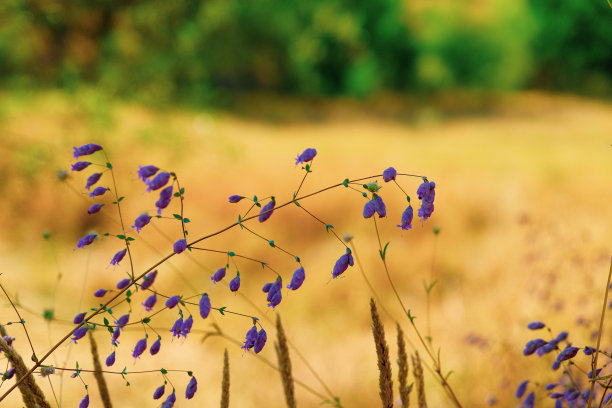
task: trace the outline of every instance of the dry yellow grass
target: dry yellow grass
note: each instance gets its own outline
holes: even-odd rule
[[[12,100],[6,94],[0,112],[0,193],[2,284],[35,314],[24,312],[38,350],[44,351],[69,328],[69,324],[43,324],[40,311],[52,305],[57,273],[63,273],[54,311],[59,319],[70,320],[77,312],[97,304],[91,294],[99,287],[109,287],[122,277],[125,268],[106,268],[121,243],[105,240],[88,250],[73,251],[77,238],[89,229],[117,231],[114,218],[86,217],[87,202],[55,179],[57,168],[68,168],[72,146],[92,141],[103,143],[115,167],[130,223],[142,210],[152,210],[154,199],[145,193],[135,174],[138,165],[155,164],[177,172],[186,191],[185,213],[191,220],[189,237],[198,237],[236,221],[237,207],[226,203],[230,194],[272,196],[283,202],[290,199],[302,176],[292,159],[306,147],[316,147],[319,153],[303,193],[350,178],[378,174],[391,164],[401,172],[426,175],[437,184],[436,209],[432,219],[403,233],[396,226],[406,201],[393,185],[382,189],[390,217],[382,222],[383,241],[389,241],[388,262],[402,296],[423,329],[427,326],[423,282],[432,276],[439,281],[432,293],[431,331],[436,348],[441,346],[443,369],[454,372],[449,379],[464,406],[481,406],[492,395],[504,406],[514,406],[513,392],[518,382],[541,371],[547,374],[549,363],[520,354],[525,342],[531,338],[525,326],[530,320],[545,320],[555,331],[570,330],[575,345],[588,342],[599,312],[611,250],[612,200],[612,105],[566,96],[527,94],[507,96],[486,115],[446,118],[434,109],[400,104],[371,108],[338,103],[305,104],[286,102],[289,113],[279,117],[264,111],[273,121],[261,119],[260,111],[241,117],[222,112],[154,111],[137,106],[102,103],[87,93],[71,99],[55,93]],[[368,289],[355,267],[329,284],[332,266],[343,250],[340,244],[294,206],[276,214],[256,230],[301,257],[308,276],[302,289],[286,296],[280,306],[289,337],[347,408],[378,405],[376,358],[369,330]],[[142,333],[137,330],[124,333],[116,367],[132,369],[192,368],[200,386],[194,402],[181,400],[181,406],[217,406],[220,397],[221,355],[227,346],[231,363],[232,407],[283,406],[282,386],[275,372],[217,336],[200,343],[195,335],[186,341],[164,342],[159,357],[143,357],[135,364],[129,353]],[[386,306],[416,344],[384,277],[372,225],[361,218],[362,200],[358,195],[339,188],[326,195],[304,201],[305,207],[336,227],[340,234],[351,233],[367,274]],[[195,252],[174,260],[160,271],[159,285],[169,293],[209,291],[214,305],[257,315],[249,304],[220,285],[210,289],[209,274],[225,263],[225,257]],[[235,251],[270,262],[289,279],[296,263],[243,232],[234,230],[206,245],[210,248]],[[128,389],[117,375],[108,379],[115,400],[126,406],[150,406],[152,391],[163,381],[160,374],[130,376]],[[268,311],[259,287],[274,277],[255,265],[240,262],[243,290],[263,311],[262,324],[273,333],[273,313]],[[213,316],[226,333],[241,340],[251,323],[240,318]],[[442,390],[425,369],[428,403],[437,407],[448,405]],[[169,240],[152,228],[140,235],[158,252],[165,255],[171,248]],[[145,244],[134,245],[137,270],[151,265],[159,256]],[[72,360],[89,361],[87,347],[62,346],[55,365],[62,365],[68,351]],[[294,378],[324,392],[298,358],[293,361]],[[80,382],[66,379],[64,397],[76,402],[84,393]],[[296,385],[296,397],[300,406],[315,406],[320,400]],[[161,229],[173,242],[180,231],[172,223],[159,223]],[[21,330],[11,326],[18,349],[29,355]],[[102,331],[97,336],[101,357],[112,351]],[[402,177],[400,184],[414,195],[419,180]],[[187,375],[174,375],[178,395],[184,393]],[[4,320],[15,320],[3,300],[0,314]],[[433,272],[434,225],[440,226]],[[85,179],[76,174],[68,183],[78,189]],[[269,344],[261,355],[274,362],[274,350]],[[195,330],[210,330],[209,323],[196,319]],[[46,228],[53,234],[50,243],[40,238]],[[81,301],[76,294],[87,288]],[[588,322],[578,327],[578,317]],[[136,317],[142,313],[136,302]]]

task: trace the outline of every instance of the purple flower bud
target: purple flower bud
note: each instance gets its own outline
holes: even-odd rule
[[[396,178],[397,174],[396,170],[392,167],[390,167],[383,171],[383,180],[386,182],[397,179]]]
[[[259,222],[262,223],[269,219],[273,212],[276,203],[274,197],[272,197],[270,202],[267,203],[261,210],[259,214]]]
[[[556,343],[566,340],[568,336],[568,332],[567,331],[563,331],[558,334],[558,335],[555,339]]]
[[[130,285],[131,281],[131,279],[129,278],[125,278],[117,283],[116,288],[120,290],[123,289],[129,285]]]
[[[576,355],[580,348],[571,346],[567,346],[557,357],[557,361],[561,362],[564,361],[568,360],[572,358]]]
[[[150,354],[152,355],[156,355],[160,350],[161,345],[161,341],[159,337],[152,345],[150,349]]]
[[[591,355],[597,350],[594,348],[589,346],[585,346],[584,350],[583,351],[585,355]]]
[[[419,208],[418,215],[424,221],[430,217],[434,210],[434,206],[433,204],[435,196],[435,183],[426,181],[421,184],[417,190],[417,195],[422,201],[421,207]]]
[[[290,284],[286,287],[292,290],[297,290],[303,283],[305,279],[305,272],[303,266],[300,266],[299,268],[294,271]]]
[[[347,252],[338,259],[333,269],[332,274],[332,278],[336,278],[346,271],[349,265],[353,266],[354,263],[352,255],[349,249],[347,247]]]
[[[104,297],[107,292],[107,290],[103,289],[98,289],[94,294],[95,297]]]
[[[138,217],[137,217],[135,221],[135,225],[132,226],[132,228],[136,228],[138,233],[139,233],[141,229],[149,223],[152,217],[147,215],[149,214],[143,214]]]
[[[526,380],[519,384],[519,385],[517,388],[515,395],[517,399],[518,399],[522,398],[525,393],[529,381],[527,380]]]
[[[410,204],[402,214],[401,220],[401,224],[396,226],[401,228],[403,230],[407,230],[411,228],[411,224],[413,217],[413,209]]]
[[[554,350],[558,349],[558,344],[556,340],[551,340],[551,341],[544,345],[545,346],[539,347],[536,351],[536,352],[541,358],[541,356],[550,352]]]
[[[172,199],[173,186],[171,185],[162,190],[160,193],[160,196],[158,200],[155,204],[155,205],[158,209],[157,213],[160,214],[163,209],[167,208]]]
[[[180,332],[180,336],[181,335],[186,338],[189,333],[191,330],[193,323],[193,319],[191,315],[186,319],[185,319],[181,326]]]
[[[548,392],[549,391],[555,388],[558,384],[554,383],[550,383],[545,386],[545,388]]]
[[[269,282],[263,285],[262,290],[264,293],[268,293],[273,284],[272,282]]]
[[[532,330],[536,330],[541,329],[545,327],[545,324],[539,321],[536,321],[532,322],[527,325],[528,329]]]
[[[15,369],[14,368],[10,368],[8,371],[3,374],[2,379],[5,380],[9,380],[13,377],[15,373]]]
[[[110,263],[112,265],[118,265],[127,253],[127,249],[123,249],[123,250],[118,251],[113,257]]]
[[[376,208],[374,201],[370,200],[365,205],[363,209],[363,217],[367,219],[372,217],[374,215]]]
[[[281,302],[282,298],[282,294],[281,290],[279,290],[272,292],[271,290],[270,293],[272,293],[272,296],[267,296],[269,297],[269,301],[268,306],[274,308]]]
[[[526,408],[534,408],[535,396],[534,392],[531,392],[525,399],[522,406]]]
[[[147,347],[147,339],[146,337],[144,338],[139,340],[136,345],[134,349],[132,354],[134,358],[139,358],[139,357],[144,351]]]
[[[148,297],[142,305],[144,306],[146,311],[149,312],[150,312],[155,305],[157,300],[157,297],[155,293]]]
[[[159,170],[158,167],[152,165],[148,165],[146,166],[139,166],[139,170],[137,171],[138,177],[143,180],[142,181],[146,183],[147,182],[149,177],[153,176]]]
[[[118,345],[118,341],[117,341],[121,333],[121,331],[119,328],[115,328],[113,331],[111,342],[112,345],[116,346]]]
[[[117,321],[117,327],[121,329],[129,322],[129,314],[124,314],[126,315],[122,315]]]
[[[296,163],[295,164],[297,165],[301,163],[305,163],[309,162],[313,160],[317,153],[316,149],[312,148],[307,148],[303,153],[298,155],[296,159]]]
[[[74,171],[81,171],[88,167],[91,163],[91,162],[84,161],[80,161],[73,164],[71,170]]]
[[[152,191],[157,190],[165,186],[168,182],[170,178],[170,173],[166,172],[160,172],[150,181],[144,181],[148,184],[148,188],[147,191]]]
[[[229,285],[230,289],[232,292],[236,292],[240,287],[240,276],[239,271],[236,276],[231,280]]]
[[[74,157],[75,159],[81,156],[88,155],[92,154],[97,151],[102,150],[102,147],[99,145],[91,143],[78,147],[74,147]]]
[[[3,340],[8,344],[6,345],[12,346],[12,344],[15,339],[15,337],[10,336],[6,335],[8,336],[3,336]]]
[[[221,268],[220,268],[215,272],[211,278],[214,284],[218,282],[224,278],[226,273],[226,269],[227,268],[223,267]]]
[[[197,382],[196,378],[192,376],[190,381],[186,389],[186,399],[192,399],[197,389]]]
[[[525,356],[533,354],[537,349],[547,344],[546,340],[541,339],[536,339],[528,341],[523,351],[523,353]]]
[[[233,195],[229,197],[229,203],[237,203],[246,197],[238,195],[237,195]]]
[[[267,335],[264,329],[261,329],[258,334],[254,346],[254,351],[255,353],[259,353],[263,348],[267,340]]]
[[[580,395],[580,392],[578,391],[574,391],[570,392],[568,389],[565,394],[565,397],[566,401],[573,401],[577,399]]]
[[[153,399],[156,400],[160,398],[164,395],[165,391],[165,385],[162,385],[156,389],[153,395]]]
[[[552,399],[556,399],[560,398],[564,396],[564,394],[559,392],[553,392],[555,393],[551,393],[550,398]]]
[[[181,333],[181,329],[183,324],[183,319],[181,315],[175,322],[172,327],[170,331],[173,333],[173,338],[176,337],[180,337]]]
[[[170,309],[171,309],[176,306],[179,302],[180,300],[180,296],[176,295],[167,299],[166,303],[165,301],[165,306]]]
[[[74,317],[73,322],[74,324],[78,324],[82,323],[86,315],[86,312],[83,312],[78,314]]]
[[[276,293],[281,291],[282,285],[282,279],[279,275],[277,278],[272,284],[268,292],[267,299],[268,302],[272,301],[272,297],[276,296]]]
[[[110,367],[111,366],[115,363],[115,351],[113,351],[106,359],[106,366]]]
[[[256,341],[258,337],[258,333],[257,328],[254,324],[251,328],[247,333],[246,335],[246,339],[242,348],[248,351],[249,350],[254,346]]]
[[[386,207],[382,199],[379,195],[374,195],[374,199],[373,199],[375,207],[375,209],[378,214],[380,218],[384,218],[386,215]]]
[[[185,239],[179,239],[179,240],[175,242],[173,247],[174,251],[174,253],[179,254],[183,252],[184,252],[187,247],[187,244]]]
[[[173,407],[175,402],[176,402],[176,397],[174,392],[172,392],[167,398],[165,402],[163,403],[161,408],[171,408]]]
[[[97,183],[102,175],[102,173],[94,173],[88,177],[85,188],[89,191],[90,187]]]
[[[82,248],[86,246],[91,244],[95,239],[97,236],[97,234],[89,234],[84,236],[78,240],[77,248]]]
[[[211,308],[211,304],[209,296],[206,293],[202,295],[202,296],[199,303],[199,307],[200,315],[203,319],[207,318],[210,312]]]
[[[96,203],[92,205],[91,206],[88,210],[88,214],[94,214],[99,212],[100,210],[104,205],[105,204]]]
[[[80,327],[74,331],[73,336],[72,338],[71,336],[71,341],[72,339],[76,345],[77,341],[77,340],[82,339],[80,338],[84,337],[88,330],[88,327],[86,326],[82,326]]]
[[[97,187],[88,195],[93,198],[93,197],[100,196],[106,193],[107,189],[106,187]]]
[[[80,401],[79,406],[79,408],[88,408],[89,404],[89,395],[87,395]]]
[[[593,373],[591,369],[587,375],[587,376],[589,379],[593,378]],[[602,369],[603,368],[598,368],[595,373],[596,376],[598,376]]]
[[[144,276],[143,280],[141,284],[141,288],[144,290],[148,289],[154,282],[157,275],[157,270],[154,270],[154,271]]]
[[[552,369],[556,371],[557,370],[558,370],[560,366],[560,362],[555,360],[552,365]]]

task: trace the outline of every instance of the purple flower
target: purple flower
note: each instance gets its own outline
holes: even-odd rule
[[[386,207],[381,197],[380,196],[375,194],[374,197],[373,202],[374,200],[375,209],[378,214],[380,218],[384,218],[386,215]]]
[[[229,285],[230,289],[232,292],[236,292],[240,287],[240,275],[238,271],[237,274],[232,280],[231,280]]]
[[[282,298],[281,287],[282,289],[282,279],[279,275],[276,280],[272,284],[269,289],[267,297],[267,301],[271,303],[268,305],[274,307],[279,304]]]
[[[176,337],[180,337],[181,333],[181,329],[183,324],[183,319],[181,315],[175,322],[173,325],[173,326],[170,331],[173,333],[173,338]]]
[[[103,289],[98,289],[94,294],[95,297],[104,297],[107,292],[107,290]]]
[[[299,268],[294,271],[290,284],[286,287],[292,290],[297,290],[303,283],[305,279],[305,272],[303,266],[300,266]]]
[[[113,335],[111,340],[111,344],[115,346],[119,345],[117,340],[119,337],[121,333],[121,331],[119,328],[115,328],[113,331]]]
[[[148,187],[147,191],[152,191],[157,190],[165,186],[168,182],[170,178],[170,173],[166,172],[160,172],[150,181],[145,181],[148,185]]]
[[[397,174],[396,170],[392,167],[390,167],[383,171],[383,180],[386,182],[397,179],[396,178]]]
[[[156,400],[160,398],[164,395],[165,391],[165,385],[162,385],[156,389],[153,395],[153,399]]]
[[[365,205],[363,211],[363,217],[367,219],[372,217],[374,215],[376,208],[374,201],[370,200]]]
[[[124,257],[126,255],[127,249],[123,249],[123,250],[118,251],[113,257],[110,263],[112,265],[118,265]]]
[[[192,376],[190,381],[186,389],[186,398],[189,399],[193,398],[194,395],[197,389],[197,382],[196,378]]]
[[[86,312],[83,312],[78,314],[74,317],[73,322],[74,324],[78,324],[82,323],[86,315]]]
[[[296,159],[296,165],[303,163],[309,162],[313,160],[317,153],[316,149],[312,148],[308,148],[301,153],[303,154],[299,154]]]
[[[167,398],[165,402],[162,404],[162,408],[171,408],[173,407],[175,402],[176,402],[176,397],[174,392],[172,392]]]
[[[527,408],[534,408],[535,396],[534,392],[530,392],[523,402],[522,407]]]
[[[117,327],[121,329],[129,322],[129,314],[124,314],[126,315],[122,315],[117,321]]]
[[[139,166],[139,170],[137,171],[138,177],[142,179],[142,181],[146,183],[148,178],[154,175],[159,170],[158,167],[152,165],[148,165],[146,166]]]
[[[401,230],[407,230],[411,228],[411,224],[413,217],[413,209],[410,204],[402,214],[401,220],[401,224],[397,226],[403,229]]]
[[[594,348],[589,346],[585,346],[583,351],[585,355],[591,355],[597,350]]]
[[[189,333],[191,330],[193,323],[193,319],[191,315],[186,319],[185,319],[181,326],[180,335],[181,335],[186,338]]]
[[[550,383],[545,386],[545,388],[548,392],[549,391],[555,388],[558,384],[554,383]]]
[[[146,337],[144,338],[139,340],[136,345],[134,349],[132,354],[134,358],[139,358],[139,357],[144,351],[147,347],[147,339]]]
[[[282,293],[280,289],[279,290],[272,292],[271,290],[272,296],[267,296],[269,297],[269,301],[268,306],[274,308],[281,302],[282,298]]]
[[[336,278],[346,271],[349,265],[352,266],[354,265],[354,261],[350,249],[347,248],[347,252],[338,259],[333,269],[332,274],[332,278]]]
[[[520,399],[525,393],[529,381],[527,380],[526,380],[519,384],[519,385],[517,388],[515,395],[517,399]]]
[[[91,143],[78,147],[74,147],[74,157],[75,159],[81,156],[88,155],[92,154],[97,151],[102,150],[102,147],[99,145]]]
[[[547,344],[546,340],[541,339],[537,338],[539,339],[534,339],[527,342],[525,347],[522,353],[526,356],[533,354],[537,349]]]
[[[80,338],[84,337],[88,330],[88,327],[86,326],[82,326],[80,327],[74,331],[73,336],[72,338],[71,336],[71,341],[72,339],[76,345],[77,341],[77,340],[82,339]]]
[[[160,350],[161,345],[161,341],[159,337],[152,345],[150,349],[150,354],[152,355],[156,355]]]
[[[106,366],[110,367],[111,366],[115,363],[115,351],[113,351],[106,359]]]
[[[433,182],[424,181],[417,190],[417,194],[419,198],[422,202],[421,206],[418,211],[418,216],[424,221],[430,217],[434,210],[434,206],[433,204],[435,197],[435,183]]]
[[[15,339],[15,337],[10,336],[6,335],[8,336],[3,336],[3,340],[8,344],[6,345],[12,346],[12,344]]]
[[[175,242],[173,247],[174,251],[174,253],[179,254],[183,252],[184,252],[187,247],[187,244],[185,239],[179,239],[179,240]]]
[[[238,195],[237,195],[233,195],[229,197],[229,203],[237,203],[246,197]]]
[[[84,161],[80,161],[73,164],[71,170],[74,171],[81,171],[88,167],[91,163],[91,162]]]
[[[158,209],[157,213],[160,214],[163,209],[167,208],[172,198],[173,186],[171,185],[162,190],[160,193],[160,196],[158,200],[155,204],[155,205]]]
[[[242,348],[248,351],[249,350],[254,346],[256,341],[258,337],[258,333],[257,328],[254,324],[251,328],[247,333],[246,335],[246,339]]]
[[[107,189],[106,187],[97,187],[88,195],[93,198],[93,197],[100,196],[106,193]]]
[[[218,282],[224,278],[226,273],[226,269],[227,268],[223,267],[221,268],[220,268],[215,272],[211,278],[214,284]]]
[[[103,173],[94,173],[88,177],[85,188],[88,190],[89,190],[91,186],[92,186],[98,182],[102,174]]]
[[[568,360],[572,358],[576,355],[580,348],[576,347],[568,346],[557,356],[557,361],[560,362]]]
[[[88,214],[94,214],[100,211],[100,209],[105,205],[103,204],[96,203],[92,205],[91,206],[88,210]]]
[[[89,404],[89,396],[88,394],[80,401],[79,406],[79,408],[88,408]]]
[[[132,226],[132,228],[136,228],[138,233],[139,233],[141,229],[149,223],[152,217],[147,215],[149,214],[143,214],[138,217],[137,217],[135,221],[135,225]]]
[[[15,373],[15,369],[14,368],[10,368],[9,370],[2,375],[2,379],[5,380],[9,380],[13,377]]]
[[[203,319],[207,318],[210,312],[211,308],[211,304],[209,296],[205,293],[204,293],[201,298],[199,303],[199,307],[200,315]]]
[[[141,288],[144,290],[148,289],[154,282],[157,275],[157,270],[154,270],[154,271],[144,276],[143,280],[141,284]]]
[[[258,333],[257,338],[254,345],[254,351],[255,353],[259,353],[263,348],[267,340],[267,335],[264,329],[261,329]]]
[[[77,248],[82,248],[86,246],[91,244],[95,239],[97,236],[97,234],[89,234],[84,236],[78,240]]]
[[[148,297],[142,305],[144,306],[146,311],[148,312],[152,310],[153,306],[154,307],[157,300],[156,294],[154,293]]]
[[[558,334],[558,335],[555,339],[556,343],[566,340],[568,336],[568,332],[567,331],[563,331]]]
[[[541,322],[537,321],[533,321],[535,322],[532,322],[527,325],[528,329],[532,330],[536,330],[541,329],[545,327],[545,324]]]
[[[167,299],[166,303],[165,301],[165,306],[170,309],[171,309],[176,306],[179,302],[180,300],[180,296],[176,295]]]
[[[276,203],[274,197],[272,197],[270,202],[265,205],[261,210],[259,214],[259,222],[262,223],[269,219],[273,212]]]
[[[269,282],[263,285],[262,290],[264,293],[268,293],[273,284],[272,282]]]

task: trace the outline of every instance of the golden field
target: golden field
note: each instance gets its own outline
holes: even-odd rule
[[[567,329],[574,346],[592,345],[592,334],[598,324],[612,248],[612,104],[570,96],[530,93],[502,95],[482,109],[443,99],[424,106],[390,97],[374,102],[267,100],[254,96],[233,112],[157,109],[107,101],[93,93],[82,91],[71,96],[48,92],[32,95],[0,94],[0,159],[1,284],[19,304],[39,357],[70,329],[73,315],[100,304],[92,293],[99,288],[112,288],[129,270],[127,259],[116,269],[107,264],[122,242],[108,237],[75,252],[77,238],[92,230],[120,234],[118,219],[110,202],[99,215],[87,216],[90,200],[84,193],[85,174],[73,174],[61,183],[56,171],[70,168],[73,147],[90,142],[102,144],[114,168],[127,228],[142,211],[153,212],[156,194],[148,193],[136,174],[137,165],[153,164],[176,173],[185,189],[189,236],[192,240],[231,225],[249,204],[227,204],[228,195],[275,196],[279,204],[290,200],[304,173],[293,158],[309,146],[319,151],[300,195],[351,179],[377,175],[391,165],[401,173],[423,175],[436,182],[435,213],[422,225],[416,216],[418,178],[399,177],[399,184],[411,195],[416,217],[410,232],[396,228],[407,201],[397,186],[385,185],[381,192],[389,215],[379,223],[383,243],[390,241],[387,257],[393,279],[422,332],[431,334],[436,351],[439,347],[444,371],[453,371],[449,380],[464,407],[480,407],[493,397],[501,407],[515,407],[514,388],[526,378],[544,385],[559,375],[549,370],[553,357],[522,356],[525,342],[547,334],[528,332],[526,324],[536,319],[548,323],[554,334]],[[164,294],[189,296],[208,291],[214,306],[259,317],[269,337],[261,356],[274,363],[275,313],[280,312],[288,337],[346,408],[379,406],[378,378],[368,305],[371,294],[357,265],[330,282],[332,266],[345,249],[326,229],[294,205],[279,210],[266,223],[248,222],[253,230],[300,258],[307,274],[303,288],[287,294],[276,310],[268,309],[260,287],[275,276],[256,263],[238,260],[242,281],[241,295],[231,294],[226,285],[212,285],[209,276],[226,262],[227,256],[198,251],[179,255],[160,267],[155,289]],[[165,369],[193,370],[199,388],[193,401],[183,399],[188,375],[170,372],[181,408],[219,405],[223,348],[229,348],[232,407],[280,407],[285,405],[278,373],[220,336],[199,341],[214,321],[228,335],[241,341],[252,323],[246,318],[214,313],[204,322],[193,305],[194,332],[184,340],[170,341],[169,329],[177,312],[163,311],[150,324],[162,334],[162,352],[153,358],[147,353],[135,362],[130,352],[144,331],[136,325],[121,336],[114,369],[131,371]],[[351,233],[365,273],[392,317],[383,314],[392,362],[396,360],[395,321],[400,323],[415,346],[417,341],[386,280],[372,220],[362,219],[363,198],[356,192],[341,187],[302,201],[304,207],[343,234]],[[268,262],[288,283],[296,261],[245,231],[235,228],[200,244],[205,248],[234,252]],[[178,222],[161,219],[138,234],[132,247],[136,274],[171,252],[181,232]],[[151,393],[164,381],[159,373],[127,375],[130,386],[118,375],[107,375],[115,403],[123,407],[156,406]],[[59,368],[92,367],[86,339],[77,346],[62,345],[48,362]],[[52,387],[66,406],[75,406],[85,393],[81,381],[55,375]],[[294,376],[322,395],[328,393],[293,352]],[[431,373],[425,376],[430,407],[451,406]],[[318,406],[322,399],[297,385],[298,404],[303,407]],[[16,325],[8,327],[25,359],[31,354],[22,329]],[[102,329],[95,332],[102,357],[112,352],[109,335]],[[2,323],[18,320],[5,298],[0,302]],[[423,281],[435,280],[429,322]],[[140,292],[134,296],[132,321],[145,316]],[[84,373],[94,407],[101,406],[92,375]],[[46,323],[41,316],[45,308],[53,308],[57,321]],[[53,400],[49,382],[36,376],[49,400]],[[17,391],[7,399],[7,406],[21,406]],[[602,343],[611,346],[609,318]],[[175,201],[163,215],[180,212]],[[588,371],[588,359],[576,360]],[[126,313],[125,303],[115,313]],[[236,273],[232,266],[225,281]],[[111,181],[107,173],[99,184]]]

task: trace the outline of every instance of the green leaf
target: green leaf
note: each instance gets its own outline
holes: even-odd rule
[[[183,188],[180,189],[180,193],[181,195],[184,194],[185,190],[184,186]]]
[[[109,322],[107,318],[105,318],[107,317],[103,318],[103,321],[106,326],[110,325],[109,324]]]
[[[104,233],[103,236],[108,236],[111,234],[108,233]]]
[[[449,380],[448,379],[454,371],[452,370],[450,371],[449,371],[445,377],[445,379]]]
[[[119,197],[117,201],[120,202],[126,197],[122,196],[120,197]]]
[[[307,164],[305,167],[306,172],[308,173],[312,172],[310,169],[310,164]]]
[[[432,283],[428,284],[424,281],[423,280],[424,287],[427,294],[429,294],[435,285],[436,285],[437,281],[433,281]]]
[[[50,321],[52,321],[54,318],[54,313],[53,309],[45,309],[43,312],[43,316],[45,320]]]
[[[130,289],[129,288],[126,292],[126,296],[129,297],[133,294],[132,293]]]
[[[191,371],[187,371],[187,375],[190,377],[193,376],[193,372]]]
[[[31,360],[36,363],[38,362],[38,358],[37,358],[36,354],[33,353],[31,357]]]
[[[162,368],[160,371],[161,373],[165,375],[166,374],[168,373],[166,369]]]
[[[180,198],[180,194],[177,192],[176,191],[173,195],[173,196],[178,198],[179,196]]]
[[[152,320],[148,317],[146,317],[142,319],[142,322],[146,324],[147,324]]]
[[[297,261],[298,263],[301,262],[300,258],[297,256],[295,256],[296,263]]]
[[[257,325],[255,324],[257,323],[259,319],[256,317],[251,317],[252,319],[253,325]]]
[[[362,196],[366,198],[367,198],[367,193],[363,192],[362,191]]]
[[[221,315],[224,315],[224,312],[226,308],[225,306],[222,307],[218,309],[218,310]]]
[[[228,254],[231,258],[232,257],[236,255],[235,254],[233,251],[229,251]]]
[[[184,218],[183,221],[185,223],[189,223],[190,221],[190,219],[186,218]]]
[[[416,319],[416,316],[412,316],[411,314],[411,310],[409,308],[408,313],[408,318],[410,319],[411,323],[414,323],[414,319]]]
[[[44,232],[43,230],[43,238],[47,240],[50,239],[51,235],[50,231],[49,230],[45,230]]]
[[[240,214],[238,217],[238,224],[242,230],[244,228],[242,224],[242,219]]]
[[[346,179],[342,182],[342,186],[343,184],[347,189],[348,187],[349,180],[348,178]]]
[[[330,224],[326,224],[326,232],[329,232],[330,227],[332,230],[334,227],[334,226]]]
[[[129,237],[128,236],[127,241],[134,241],[135,239],[131,237]]]
[[[117,235],[117,239],[118,238],[122,240],[125,240],[126,237],[125,236],[120,234],[121,235]]]
[[[180,220],[183,218],[178,214],[172,214],[175,219]]]
[[[271,247],[275,247],[275,245],[274,240],[272,240],[268,241],[268,242]]]
[[[253,198],[253,202],[256,203],[258,202],[258,197],[255,195]]]
[[[107,161],[106,166],[108,169],[112,169],[112,165],[109,161],[108,163]]]

